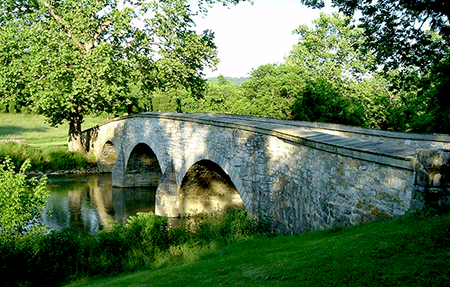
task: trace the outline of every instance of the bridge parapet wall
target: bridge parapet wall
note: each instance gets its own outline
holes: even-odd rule
[[[239,120],[243,120],[244,119],[252,122],[271,123],[269,124],[284,125],[290,127],[295,127],[302,129],[319,132],[332,135],[363,140],[378,142],[385,142],[397,145],[405,145],[417,149],[450,149],[450,136],[443,134],[423,134],[387,131],[371,129],[345,125],[324,123],[285,120],[257,117],[253,117],[226,115],[225,116]]]

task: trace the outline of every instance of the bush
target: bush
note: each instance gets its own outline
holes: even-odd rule
[[[17,101],[13,99],[11,99],[8,104],[8,112],[13,114],[17,113]]]
[[[151,213],[137,213],[137,215],[129,218],[126,227],[128,234],[134,238],[138,241],[142,243],[147,250],[152,253],[158,249],[167,249],[169,242],[169,237],[167,221],[167,217],[156,216],[155,214]]]
[[[30,163],[30,169],[35,170],[41,170],[45,167],[44,162],[43,154],[41,150],[37,148],[25,144],[21,144],[13,142],[4,142],[0,144],[0,161],[9,158],[16,171],[18,171],[25,161],[28,159]]]
[[[34,178],[28,179],[25,173],[30,166],[29,161],[25,161],[21,167],[18,174],[15,172],[11,160],[7,159],[0,163],[0,233],[7,234],[21,234],[27,231],[27,224],[29,225],[30,221],[40,217],[50,192],[46,191],[46,177],[42,177],[38,180]]]
[[[50,151],[45,154],[44,155],[46,163],[46,167],[54,171],[63,170],[73,170],[81,168],[85,168],[87,165],[87,160],[83,156],[83,155],[77,152],[71,152],[65,149],[61,150]]]
[[[228,210],[223,212],[218,212],[200,215],[195,219],[194,228],[195,239],[200,243],[208,243],[214,241],[225,244],[236,239],[258,233],[271,233],[272,221],[264,217],[255,218],[249,214],[244,210]]]
[[[0,103],[0,113],[7,113],[7,106],[4,104]]]

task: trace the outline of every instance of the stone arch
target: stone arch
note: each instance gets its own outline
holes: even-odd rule
[[[227,209],[240,209],[244,207],[243,201],[240,195],[230,177],[219,165],[210,160],[203,159],[194,163],[186,172],[180,184],[178,195],[178,200],[180,208],[179,212],[184,214],[187,213],[204,213]]]
[[[117,160],[118,155],[114,145],[111,141],[107,141],[103,146],[98,161],[98,169],[100,173],[108,173],[112,172],[112,168],[113,168]]]
[[[162,176],[162,169],[159,161],[155,153],[151,147],[145,143],[141,142],[133,146],[131,150],[126,162],[125,169],[125,175],[124,179],[126,187],[148,187],[152,186],[154,187],[158,186],[159,181]]]
[[[248,195],[240,178],[239,174],[233,166],[229,164],[225,157],[213,150],[200,154],[192,155],[188,158],[183,166],[179,172],[177,181],[180,185],[179,190],[181,189],[181,184],[186,174],[191,167],[198,162],[207,160],[212,162],[217,165],[227,174],[235,188],[240,196],[247,211],[252,212],[252,206]]]

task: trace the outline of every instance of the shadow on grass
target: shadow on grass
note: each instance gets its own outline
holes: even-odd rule
[[[4,137],[21,135],[28,132],[44,132],[48,131],[49,128],[45,127],[33,128],[27,128],[16,126],[4,126],[0,125],[0,137]]]

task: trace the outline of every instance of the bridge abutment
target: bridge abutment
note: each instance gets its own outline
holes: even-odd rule
[[[416,152],[415,175],[415,180],[414,189],[412,197],[412,208],[416,210],[421,210],[424,208],[431,208],[439,211],[448,210],[450,206],[450,150],[438,149],[418,149]]]

